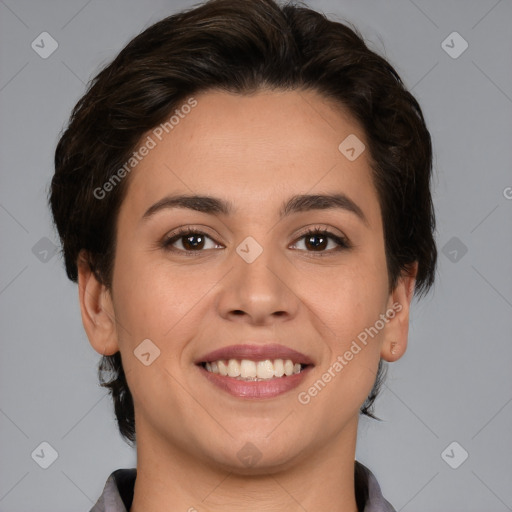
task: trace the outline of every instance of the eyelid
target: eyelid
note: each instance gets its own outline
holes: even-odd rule
[[[163,238],[164,241],[177,237],[179,235],[184,236],[190,233],[195,234],[202,234],[207,236],[213,240],[217,243],[225,244],[226,242],[224,241],[222,236],[216,233],[215,235],[211,233],[212,230],[206,226],[200,225],[196,225],[186,224],[178,227],[165,234]]]
[[[326,233],[330,236],[339,237],[337,238],[342,238],[348,241],[348,237],[340,230],[329,226],[318,224],[314,224],[303,227],[299,232],[297,237],[301,237],[308,234],[313,233]]]

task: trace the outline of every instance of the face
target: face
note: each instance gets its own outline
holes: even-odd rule
[[[169,130],[147,133],[156,143],[130,174],[128,188],[119,213],[110,316],[115,319],[115,329],[105,337],[88,331],[92,344],[101,354],[120,352],[135,406],[138,442],[222,467],[243,470],[252,452],[266,471],[306,460],[328,449],[339,449],[355,438],[359,410],[374,384],[379,359],[397,360],[397,351],[388,350],[392,340],[405,350],[410,283],[401,280],[395,291],[389,294],[381,212],[371,174],[368,151],[364,132],[348,113],[312,91],[262,92],[249,97],[213,91],[194,96],[197,104]],[[173,202],[170,198],[183,195],[208,197],[211,201]],[[327,196],[310,201],[306,196]],[[256,374],[262,380],[248,380]]]

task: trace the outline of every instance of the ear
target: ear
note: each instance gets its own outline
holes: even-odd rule
[[[402,357],[406,350],[408,338],[410,305],[413,297],[418,267],[418,262],[416,262],[409,267],[408,271],[402,273],[395,288],[389,296],[386,315],[389,320],[386,326],[384,339],[381,349],[381,359],[392,363]]]
[[[104,285],[100,283],[91,269],[86,251],[82,250],[79,255],[77,263],[78,269],[78,280],[79,296],[82,320],[86,332],[92,347],[99,353],[103,355],[112,355],[119,350],[114,311],[110,293]]]

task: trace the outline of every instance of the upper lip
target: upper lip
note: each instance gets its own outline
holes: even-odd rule
[[[217,349],[206,354],[198,358],[194,363],[197,364],[222,360],[236,359],[239,360],[246,359],[256,361],[282,359],[289,359],[296,363],[307,365],[313,364],[312,359],[304,354],[283,345],[274,343],[261,345],[253,344],[241,344],[233,345]]]

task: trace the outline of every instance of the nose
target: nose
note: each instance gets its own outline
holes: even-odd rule
[[[239,249],[250,249],[246,252],[253,251],[257,248],[251,246],[249,241],[248,245],[240,244],[238,252],[234,252],[231,261],[233,268],[222,282],[218,306],[220,314],[223,318],[239,322],[248,322],[255,325],[269,325],[277,321],[288,321],[295,317],[300,306],[300,300],[293,289],[293,267],[283,255],[279,255],[276,250],[260,246],[262,250],[254,260],[245,257],[245,253]]]

